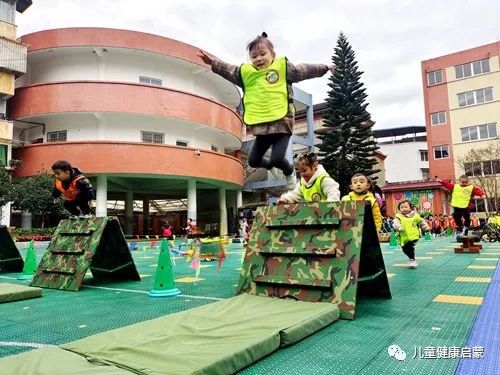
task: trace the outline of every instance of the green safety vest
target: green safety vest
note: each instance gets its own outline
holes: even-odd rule
[[[455,184],[452,192],[451,207],[464,208],[468,207],[472,193],[473,189],[473,185],[468,185],[463,187],[459,184]]]
[[[422,219],[419,214],[415,213],[415,215],[410,218],[400,214],[395,215],[399,220],[404,230],[403,232],[399,232],[401,247],[409,241],[418,240],[420,236],[420,232],[418,226]]]
[[[300,186],[303,197],[306,202],[324,202],[327,200],[327,196],[324,193],[321,188],[321,183],[324,178],[330,176],[326,173],[321,174],[315,179],[314,184],[309,187],[302,181]]]
[[[254,125],[278,120],[286,116],[288,112],[288,87],[286,79],[287,73],[287,61],[286,57],[281,57],[274,60],[272,64],[266,69],[259,70],[251,64],[243,64],[240,69],[244,92],[243,99],[244,112],[243,119],[247,125]]]

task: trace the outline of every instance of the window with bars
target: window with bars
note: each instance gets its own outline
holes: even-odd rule
[[[63,142],[67,141],[67,130],[63,130],[65,131],[61,131],[47,132],[47,142]]]
[[[490,68],[489,59],[485,59],[481,60],[468,63],[455,66],[455,71],[457,79],[485,73],[490,72]]]
[[[438,71],[434,71],[427,73],[428,83],[429,86],[435,85],[440,83],[443,82],[442,71],[440,70],[436,70]]]
[[[459,107],[461,107],[488,102],[493,100],[493,91],[492,87],[487,87],[489,88],[484,88],[472,91],[469,91],[457,94]]]
[[[141,138],[142,142],[149,143],[163,144],[164,142],[164,138],[165,134],[163,133],[154,132],[146,131],[141,131]]]
[[[447,145],[439,145],[441,146],[436,146],[433,148],[434,154],[434,159],[438,159],[449,158],[449,146]]]
[[[157,78],[143,76],[139,76],[139,82],[141,83],[158,86],[162,86],[162,80]]]
[[[495,175],[500,174],[500,159],[495,160],[489,160],[477,162],[464,163],[465,174],[468,176],[480,176]]]
[[[184,140],[176,140],[176,146],[185,147],[189,146],[188,145],[188,141]]]
[[[420,154],[421,161],[428,161],[428,151],[426,150],[419,150]]]
[[[218,152],[218,147],[214,145],[211,145],[211,150],[215,152]]]
[[[461,128],[461,134],[462,142],[465,142],[493,138],[497,138],[497,123],[489,123],[487,124],[483,124],[469,127]]]

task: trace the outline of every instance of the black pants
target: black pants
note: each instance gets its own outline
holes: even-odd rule
[[[74,200],[70,200],[72,201],[64,200],[63,204],[66,210],[70,212],[73,215],[88,214],[92,213],[89,204],[89,199],[87,198],[83,199],[78,197]]]
[[[458,229],[461,229],[464,224],[467,229],[468,228],[470,227],[470,212],[468,208],[469,207],[463,208],[452,207],[454,211],[453,211],[452,215],[454,219]],[[462,226],[462,224],[462,216],[464,220],[464,222]]]
[[[291,134],[279,133],[281,134],[257,135],[253,146],[248,158],[249,167],[257,168],[262,167],[268,169],[275,167],[283,171],[286,177],[290,175],[294,172],[293,166],[286,160],[285,156]],[[264,153],[272,146],[271,156],[270,159],[264,157]]]
[[[406,255],[407,255],[409,259],[414,260],[415,260],[415,245],[417,241],[418,240],[413,240],[415,241],[410,241],[406,242],[404,246],[402,246],[402,249],[405,254]]]

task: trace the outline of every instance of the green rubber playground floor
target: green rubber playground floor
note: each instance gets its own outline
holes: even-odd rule
[[[458,245],[449,238],[439,238],[432,241],[421,240],[417,245],[418,269],[407,269],[407,259],[400,249],[390,249],[389,244],[381,244],[393,296],[392,300],[364,298],[358,300],[356,320],[340,320],[289,348],[281,349],[240,372],[242,374],[442,374],[454,374],[459,358],[423,358],[430,348],[464,347],[500,257],[500,243],[483,243],[483,251],[479,254],[455,254],[452,249]],[[140,247],[133,254],[142,282],[104,282],[96,280],[89,274],[79,292],[72,292],[44,289],[42,298],[13,302],[0,305],[0,357],[27,351],[41,345],[60,344],[105,331],[210,303],[233,296],[244,251],[241,244],[231,244],[221,270],[217,273],[217,261],[203,262],[199,279],[194,278],[195,273],[183,257],[175,257],[175,284],[183,293],[178,297],[153,299],[146,294],[152,288],[159,250]],[[388,346],[399,345],[406,353],[406,360],[400,362],[388,355]],[[28,285],[28,281],[18,281],[13,273],[0,273],[0,281]],[[36,258],[41,259],[44,248],[39,246]],[[24,258],[26,245],[18,244]],[[484,348],[484,355],[488,355],[488,348]]]

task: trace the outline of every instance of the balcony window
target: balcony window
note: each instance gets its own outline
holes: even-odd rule
[[[162,80],[157,78],[143,76],[139,76],[139,82],[142,83],[150,85],[158,86],[162,86]]]
[[[184,140],[177,140],[176,142],[176,146],[183,147],[187,147],[188,145],[188,141]]]
[[[141,138],[142,142],[148,143],[163,144],[164,142],[164,138],[165,134],[163,133],[154,132],[146,131],[141,131]]]
[[[67,130],[63,130],[65,131],[61,131],[47,132],[47,142],[63,142],[67,141]]]

